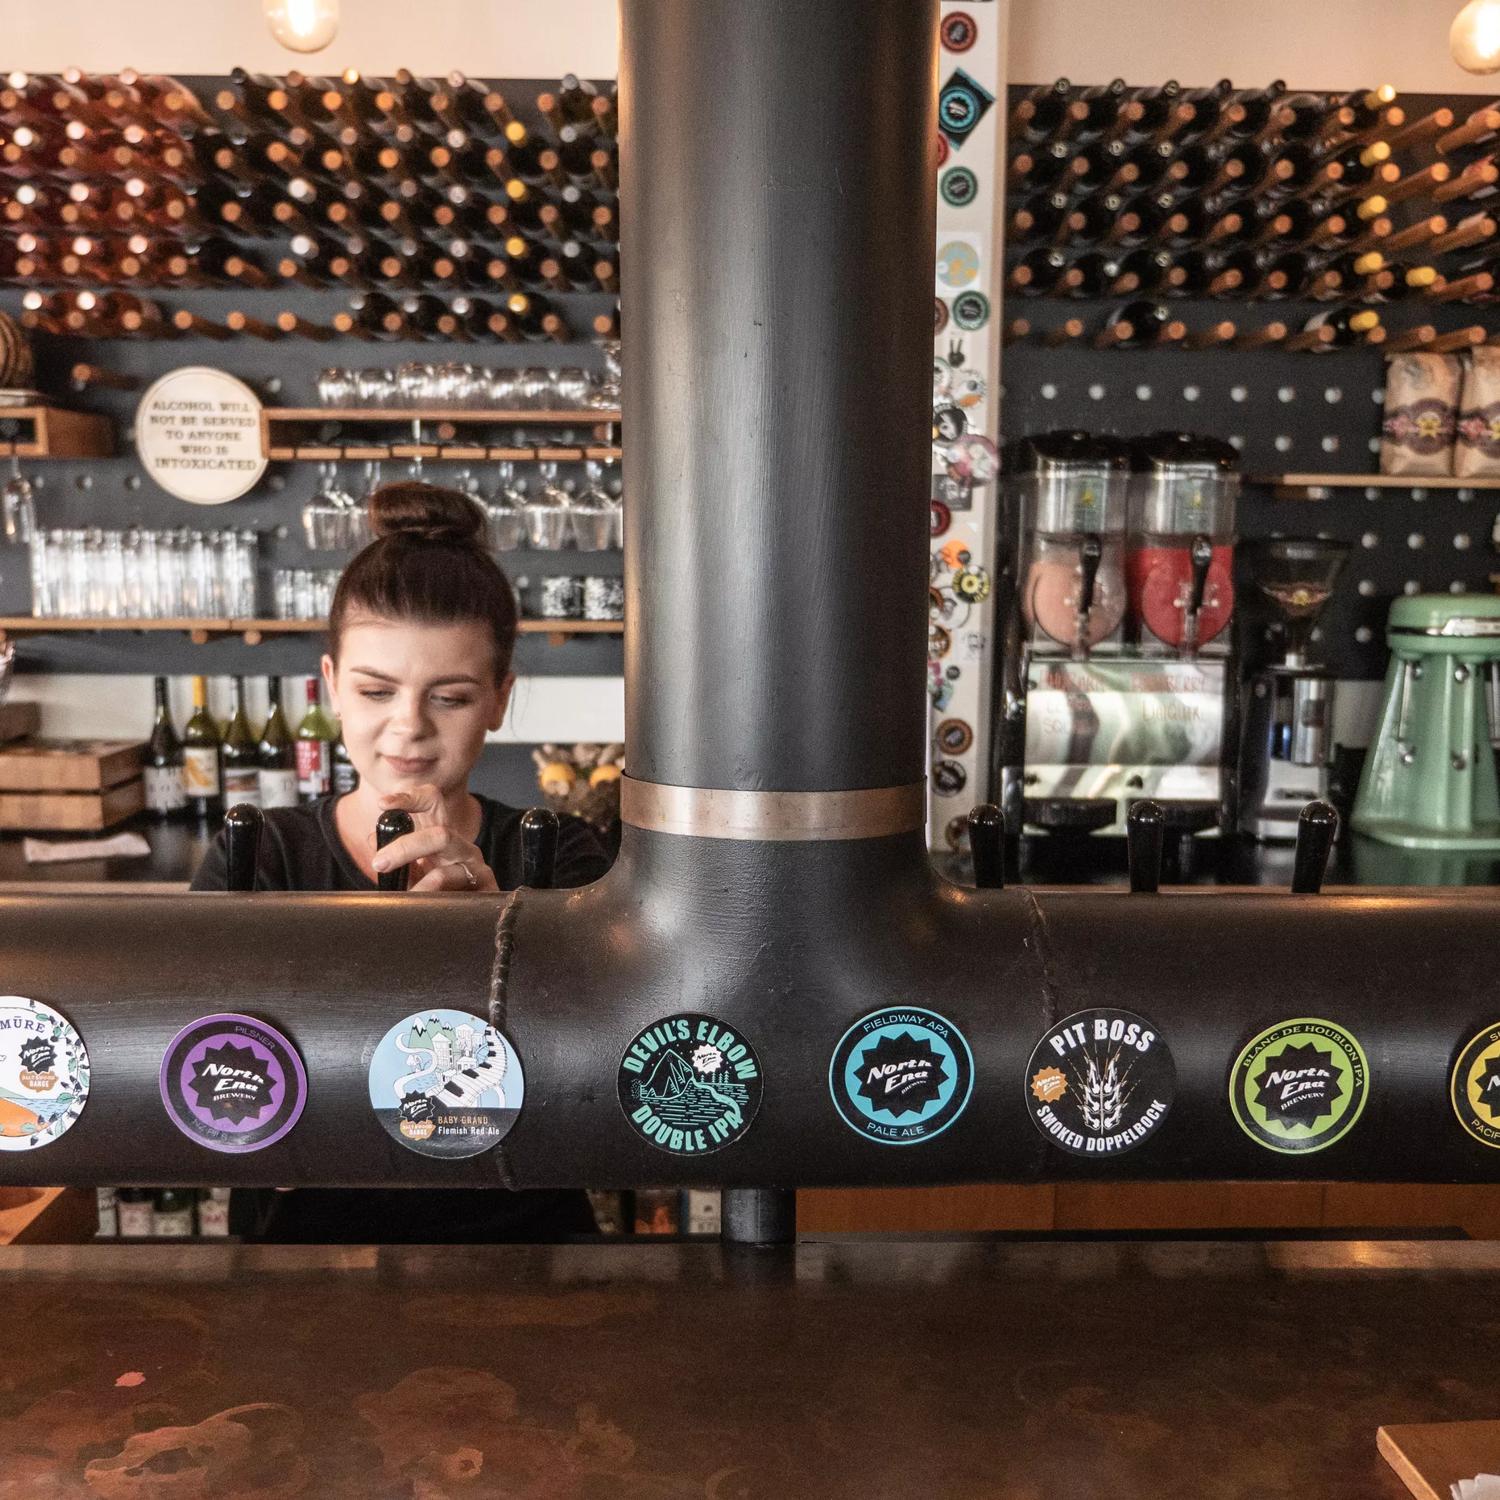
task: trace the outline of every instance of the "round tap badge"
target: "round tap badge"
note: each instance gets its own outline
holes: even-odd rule
[[[1166,1118],[1175,1095],[1176,1069],[1170,1050],[1154,1024],[1141,1015],[1121,1009],[1099,1008],[1080,1011],[1055,1024],[1035,1046],[1026,1071],[1026,1103],[1035,1127],[1055,1145],[1071,1154],[1094,1157],[1114,1156],[1136,1148],[1152,1136]]]
[[[743,1135],[754,1120],[762,1098],[762,1077],[757,1055],[745,1039],[710,1016],[698,1013],[679,1013],[656,1022],[637,1033],[624,1052],[618,1071],[618,1095],[627,1119],[641,1136],[662,1150],[676,1155],[695,1156],[720,1150]]]
[[[1230,1107],[1239,1126],[1257,1143],[1276,1152],[1292,1154],[1322,1150],[1340,1139],[1354,1126],[1364,1108],[1368,1093],[1368,1064],[1357,1038],[1337,1024],[1322,1019],[1301,1018],[1282,1022],[1256,1035],[1238,1055],[1230,1075]]]
[[[494,1148],[511,1131],[524,1102],[524,1076],[520,1059],[510,1040],[483,1018],[464,1011],[440,1008],[411,1014],[388,1030],[371,1055],[368,1073],[370,1101],[379,1122],[396,1141],[419,1154],[445,1159],[467,1158]]]
[[[972,1092],[974,1071],[971,1048],[958,1028],[937,1013],[914,1007],[897,1007],[868,1014],[850,1026],[838,1043],[830,1062],[829,1087],[838,1114],[852,1130],[882,1145],[901,1146],[926,1142],[950,1127],[965,1110]]]
[[[260,1150],[283,1138],[294,1127],[306,1103],[307,1081],[303,1064],[293,1044],[273,1026],[242,1014],[217,1014],[198,1019],[179,1031],[165,1051],[160,1071],[160,1092],[169,1117],[181,1132],[210,1149],[229,1154]]]
[[[1454,1109],[1463,1128],[1478,1141],[1491,1148],[1500,1148],[1500,1023],[1495,1023],[1472,1038],[1460,1052],[1451,1075],[1451,1097]]]
[[[22,1151],[48,1144],[66,1132],[82,1112],[89,1093],[90,1064],[86,1049],[78,1032],[63,1016],[45,1004],[19,996],[0,996],[0,1151]]]

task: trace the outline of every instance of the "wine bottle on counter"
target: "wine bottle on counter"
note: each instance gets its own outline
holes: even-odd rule
[[[312,803],[329,794],[332,783],[332,749],[337,733],[322,709],[317,675],[305,678],[307,709],[297,731],[296,756],[299,798],[304,803]]]
[[[221,757],[226,809],[243,804],[260,807],[259,757],[257,744],[251,731],[245,708],[244,678],[236,675],[232,680],[232,711],[222,744]]]
[[[223,812],[219,730],[207,708],[206,680],[202,675],[193,677],[193,713],[185,727],[183,739],[184,782],[189,810],[201,821],[210,822]]]
[[[182,814],[187,808],[187,795],[184,777],[183,747],[172,722],[168,698],[168,683],[164,676],[154,678],[155,717],[148,745],[144,771],[145,794],[147,810],[157,821],[167,821]]]
[[[267,679],[268,716],[258,744],[258,775],[261,807],[267,809],[297,806],[299,792],[296,748],[282,708],[280,678],[273,676]]]
[[[359,784],[359,774],[350,757],[341,732],[333,747],[333,767],[332,771],[333,791],[335,795],[344,795],[355,791]]]

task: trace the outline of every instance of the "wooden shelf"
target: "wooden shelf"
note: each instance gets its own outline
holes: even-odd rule
[[[112,422],[101,414],[44,406],[0,407],[0,432],[8,431],[8,424],[16,424],[20,430],[13,437],[0,437],[0,456],[30,459],[69,459],[110,457],[114,450]]]
[[[541,410],[413,408],[314,408],[265,408],[261,420],[262,452],[272,461],[316,461],[404,459],[419,458],[436,461],[618,460],[618,410]],[[460,437],[460,428],[482,426],[534,427],[589,428],[596,446],[579,444],[535,445],[476,442],[473,435]],[[365,428],[392,427],[406,428],[406,438],[372,442],[367,433],[345,442],[328,434],[329,426]],[[412,427],[419,422],[426,429],[418,435]]]
[[[0,633],[18,636],[95,632],[178,632],[187,634],[195,644],[204,644],[213,639],[239,635],[247,645],[258,645],[266,636],[317,634],[327,630],[326,619],[305,620],[231,618],[131,619],[48,618],[29,616],[0,617]],[[623,634],[622,621],[526,619],[519,623],[520,633],[545,635],[551,644],[559,644],[570,636]]]
[[[1314,500],[1331,498],[1331,493],[1338,489],[1452,490],[1466,489],[1475,491],[1500,489],[1500,478],[1459,478],[1451,476],[1399,476],[1379,474],[1343,474],[1290,473],[1275,475],[1252,475],[1245,478],[1245,484],[1270,487],[1278,499]]]

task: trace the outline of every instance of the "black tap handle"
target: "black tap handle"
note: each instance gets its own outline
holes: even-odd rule
[[[1086,533],[1083,538],[1080,547],[1080,556],[1082,579],[1078,609],[1079,616],[1087,615],[1093,607],[1097,574],[1102,558],[1102,542],[1098,533]]]
[[[1126,818],[1127,848],[1130,888],[1133,893],[1157,893],[1160,884],[1165,823],[1165,814],[1160,804],[1150,799],[1138,799],[1130,805]]]
[[[250,804],[237,804],[228,810],[224,819],[224,828],[228,891],[252,892],[256,886],[258,851],[263,819],[262,810]]]
[[[1191,587],[1188,605],[1188,613],[1196,616],[1201,610],[1203,605],[1207,578],[1213,555],[1212,543],[1208,537],[1200,534],[1194,538],[1190,551],[1191,569]]]
[[[1299,815],[1291,893],[1316,895],[1320,892],[1339,823],[1337,811],[1328,801],[1315,800],[1306,804]]]
[[[549,889],[553,886],[559,830],[559,822],[556,814],[546,807],[532,807],[523,814],[520,827],[522,848],[522,885],[538,889]]]
[[[970,810],[967,823],[972,857],[975,887],[979,889],[1002,889],[1004,885],[1004,867],[1003,848],[1005,832],[1005,820],[1001,809],[993,803],[980,803]]]
[[[387,810],[380,815],[376,827],[376,841],[378,851],[394,840],[414,831],[415,825],[411,814],[400,810]],[[401,892],[407,889],[409,870],[409,864],[392,870],[379,872],[377,881],[378,889],[384,892]]]

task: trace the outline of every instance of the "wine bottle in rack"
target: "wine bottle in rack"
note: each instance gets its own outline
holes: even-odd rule
[[[1006,283],[1008,289],[1030,297],[1072,293],[1082,278],[1070,265],[1067,257],[1056,248],[1042,248],[1026,252],[1008,272]]]
[[[1186,273],[1175,262],[1170,252],[1160,248],[1138,247],[1121,256],[1118,262],[1118,277],[1109,290],[1115,296],[1147,296],[1179,290],[1186,278]]]
[[[1284,340],[1283,347],[1292,350],[1318,351],[1349,347],[1368,341],[1371,334],[1380,327],[1380,315],[1372,309],[1342,307],[1316,314],[1305,323],[1302,330]]]
[[[1173,318],[1169,308],[1164,303],[1141,300],[1127,303],[1111,312],[1104,329],[1094,341],[1099,348],[1143,348],[1180,341],[1186,334],[1186,325]]]
[[[1072,93],[1071,83],[1065,78],[1059,78],[1052,83],[1031,89],[1013,107],[1009,120],[1009,132],[1019,138],[1040,141],[1051,135],[1061,124]]]

